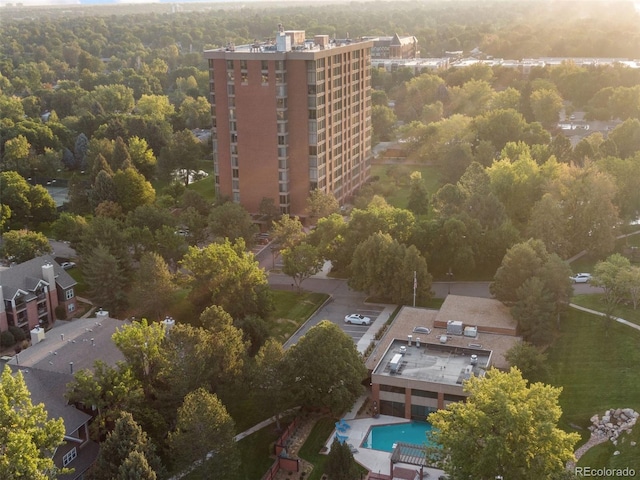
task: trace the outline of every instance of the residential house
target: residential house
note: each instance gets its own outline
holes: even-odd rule
[[[56,318],[55,310],[60,304],[64,309],[67,315],[72,314],[76,308],[76,299],[74,289],[77,282],[49,255],[44,255],[0,271],[0,332],[7,330],[9,326],[15,326],[23,329],[28,338],[30,331],[36,327],[48,329],[54,325]]]

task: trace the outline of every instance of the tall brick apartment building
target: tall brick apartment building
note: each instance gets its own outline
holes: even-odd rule
[[[280,26],[275,41],[241,46],[229,45],[225,48],[205,51],[210,71],[210,99],[212,106],[215,182],[218,194],[240,203],[251,213],[257,213],[263,199],[272,199],[281,212],[305,218],[306,200],[310,192],[316,188],[334,195],[343,205],[369,177],[371,157],[371,41],[345,40],[330,40],[327,35],[317,35],[312,40],[306,39],[304,31],[284,31]]]

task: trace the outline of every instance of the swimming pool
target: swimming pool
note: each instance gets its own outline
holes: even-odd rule
[[[411,421],[413,422],[407,423],[373,426],[371,427],[363,444],[362,447],[372,449],[392,452],[394,444],[400,442],[421,445],[427,444],[427,434],[432,428],[431,423]]]

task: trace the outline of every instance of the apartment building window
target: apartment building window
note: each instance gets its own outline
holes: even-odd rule
[[[325,59],[323,58],[316,60],[316,67],[317,69],[324,68],[325,66]]]
[[[315,84],[317,81],[317,76],[315,71],[308,71],[307,74],[307,83],[311,85],[311,84]]]
[[[318,173],[316,168],[310,168],[309,171],[309,177],[310,181],[318,182],[317,181],[318,177]]]
[[[239,178],[239,169],[237,168],[233,168],[232,171],[232,177],[235,178]]]
[[[237,191],[239,190],[239,179],[232,179],[232,190]]]
[[[65,291],[65,298],[66,300],[70,300],[70,299],[74,298],[74,292],[73,288],[71,288]]]
[[[226,63],[227,70],[233,70],[234,68],[234,61],[232,60],[227,60]]]
[[[278,147],[278,157],[282,158],[287,157],[287,147]]]
[[[232,108],[236,106],[235,101],[235,96],[230,96],[228,99],[229,108],[230,107]]]
[[[282,60],[276,60],[275,63],[275,70],[278,71],[283,71],[285,68],[285,62]]]
[[[285,76],[284,72],[276,72],[276,85],[280,85],[285,83]]]
[[[230,121],[229,123],[229,127],[230,131],[237,131],[237,122],[235,121]]]
[[[227,70],[227,78],[228,82],[233,82],[235,78],[234,71],[235,70]]]
[[[286,97],[287,95],[287,86],[285,85],[277,85],[276,88],[276,97]]]
[[[341,61],[342,59],[340,54],[337,54],[333,56],[333,62],[334,64],[338,64],[342,62]]]
[[[235,95],[235,87],[232,83],[231,85],[227,85],[227,93],[230,97],[231,96]]]
[[[276,108],[281,109],[286,109],[288,105],[287,99],[286,97],[276,98]]]
[[[236,203],[239,203],[240,201],[240,193],[236,191],[235,190],[232,194],[233,201]]]
[[[238,148],[237,144],[232,144],[230,147],[231,156],[232,155],[237,155],[238,153]]]
[[[240,66],[241,70],[247,70],[247,60],[240,60]]]
[[[261,60],[261,70],[264,71],[268,71],[268,61],[266,60]]]
[[[76,447],[73,447],[68,453],[63,456],[63,467],[65,467],[69,465],[77,456],[77,451]]]
[[[231,143],[237,143],[238,139],[237,133],[231,133],[230,135],[230,139]]]
[[[280,204],[288,204],[289,202],[289,196],[285,194],[286,195],[279,195],[279,200]]]
[[[268,85],[268,75],[266,72],[262,72],[261,77],[261,82],[262,86],[264,86]]]
[[[313,120],[317,119],[317,110],[313,109],[309,109],[308,112],[308,118],[309,120]]]
[[[314,84],[312,85],[308,85],[308,95],[316,95],[316,90],[317,92],[316,85]]]
[[[285,109],[281,110],[277,110],[276,112],[276,116],[278,121],[285,121],[288,119],[287,110],[283,110]]]
[[[279,122],[277,125],[277,133],[279,134],[283,134],[287,133],[287,124],[283,122]]]
[[[231,160],[231,166],[237,168],[239,165],[238,157],[236,155],[232,155]]]
[[[279,158],[278,161],[278,168],[281,169],[287,169],[288,167],[288,159],[286,158]]]
[[[241,72],[241,83],[245,85],[249,84],[248,83],[248,74],[246,71],[242,71],[244,72]]]

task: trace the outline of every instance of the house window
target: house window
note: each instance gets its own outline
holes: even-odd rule
[[[75,311],[75,303],[72,303],[68,305],[68,308],[67,306],[69,312],[71,312]]]
[[[77,456],[77,450],[75,446],[71,451],[64,455],[63,460],[63,467],[65,467],[71,463]]]
[[[73,288],[72,288],[65,291],[65,299],[68,300],[72,299],[74,296],[74,292]]]

